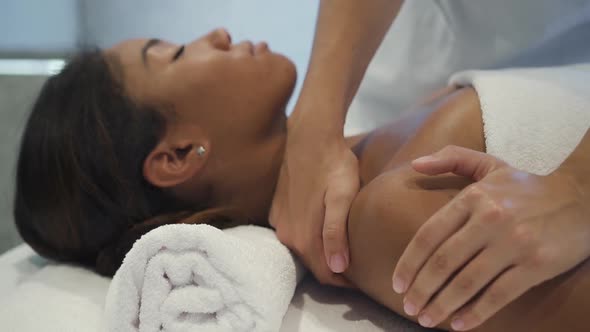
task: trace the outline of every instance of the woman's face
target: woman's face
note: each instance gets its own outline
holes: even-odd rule
[[[122,73],[122,83],[127,94],[137,103],[164,111],[167,122],[166,135],[155,149],[146,159],[144,166],[144,176],[154,185],[164,188],[172,188],[179,197],[187,199],[196,197],[201,189],[212,185],[215,189],[213,201],[230,204],[235,200],[254,208],[252,214],[265,210],[272,196],[272,184],[278,173],[286,131],[285,107],[292,93],[296,79],[295,65],[284,56],[274,53],[263,42],[255,45],[249,42],[233,44],[229,35],[224,29],[218,29],[186,45],[179,45],[164,41],[141,39],[123,42],[106,51],[107,56],[114,56]],[[206,158],[176,158],[174,150],[179,151],[188,144],[193,147],[204,145],[207,149]],[[269,185],[261,186],[261,180],[269,181]],[[167,153],[166,146],[173,152]]]
[[[218,29],[188,44],[180,45],[154,39],[143,39],[131,40],[118,44],[106,52],[115,54],[122,66],[124,87],[133,100],[142,104],[173,110],[175,115],[174,119],[183,123],[194,123],[208,134],[213,144],[221,144],[220,139],[232,144],[261,139],[280,128],[284,128],[285,116],[284,112],[286,104],[291,95],[296,79],[296,72],[293,63],[285,57],[271,51],[265,43],[253,44],[247,41],[233,44],[228,33],[222,29]]]

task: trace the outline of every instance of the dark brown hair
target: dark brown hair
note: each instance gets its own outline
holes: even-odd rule
[[[16,226],[23,239],[39,254],[52,259],[78,263],[91,268],[104,275],[113,275],[120,265],[126,253],[140,236],[161,225],[171,223],[229,222],[218,209],[194,214],[206,206],[197,208],[186,206],[166,192],[149,184],[143,177],[142,166],[144,160],[165,132],[166,122],[164,114],[153,108],[135,103],[125,95],[120,71],[99,50],[83,52],[72,59],[62,71],[46,81],[28,119],[21,143],[17,166],[14,212]]]

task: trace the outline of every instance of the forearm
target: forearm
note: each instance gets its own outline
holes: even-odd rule
[[[333,126],[334,130],[341,132],[347,110],[359,86],[368,65],[401,6],[402,0],[321,0],[312,53],[307,74],[302,89],[300,101],[305,100],[313,100],[315,107],[301,107],[302,112],[314,112],[310,114],[293,114],[300,118],[313,117],[314,122]]]

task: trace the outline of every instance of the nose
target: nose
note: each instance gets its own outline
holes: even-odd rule
[[[224,50],[229,50],[231,45],[231,37],[227,30],[223,28],[218,28],[210,33],[209,35],[209,39],[213,46],[216,48]]]

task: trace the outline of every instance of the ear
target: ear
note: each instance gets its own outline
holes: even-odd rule
[[[143,165],[143,174],[147,181],[153,185],[160,188],[168,188],[176,186],[186,182],[196,177],[203,168],[209,154],[209,144],[206,142],[199,143],[189,139],[175,140],[164,139],[152,150],[146,158]],[[205,148],[205,153],[199,153],[199,147]]]

